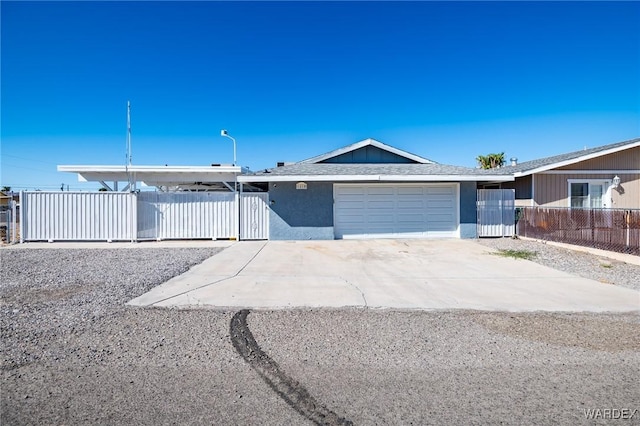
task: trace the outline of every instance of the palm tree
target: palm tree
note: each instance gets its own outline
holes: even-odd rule
[[[11,192],[11,187],[9,186],[3,186],[1,189],[2,192],[6,193]]]
[[[498,168],[503,166],[505,162],[504,156],[504,152],[500,153],[492,153],[485,156],[480,154],[476,159],[478,163],[482,169],[489,169]]]

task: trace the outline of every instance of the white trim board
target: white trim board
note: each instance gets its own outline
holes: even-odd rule
[[[539,173],[538,174],[560,175],[571,174],[581,174],[604,175],[613,175],[636,174],[640,174],[640,169],[636,170],[552,170]]]

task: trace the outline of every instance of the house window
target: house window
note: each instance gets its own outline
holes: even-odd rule
[[[608,196],[610,183],[606,181],[582,180],[573,180],[569,179],[569,206],[572,208],[602,208],[609,207]]]

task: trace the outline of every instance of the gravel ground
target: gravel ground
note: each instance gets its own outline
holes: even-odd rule
[[[588,253],[561,248],[538,241],[506,238],[484,238],[476,240],[481,244],[499,250],[525,250],[536,254],[531,260],[540,264],[576,275],[606,283],[618,285],[640,291],[640,266],[610,259],[610,258],[593,255]]]
[[[232,311],[134,308],[123,303],[216,253],[216,249],[69,249],[1,250],[0,371],[2,378],[0,424],[312,424],[308,410],[299,408],[302,400],[314,401],[342,420],[362,424],[594,424],[583,414],[586,409],[640,409],[640,321],[637,314],[606,314],[514,313],[459,311],[416,312],[359,309],[329,310],[251,311],[245,318],[263,365],[282,373],[273,377],[251,363],[251,351],[241,355],[233,345]],[[616,263],[604,269],[598,259],[576,265],[576,254],[529,241],[491,240],[492,247],[526,249],[538,252],[537,261],[555,259],[557,268],[615,272],[615,285],[631,285],[639,270]],[[640,424],[639,412],[623,424]],[[287,402],[286,388],[294,392]]]

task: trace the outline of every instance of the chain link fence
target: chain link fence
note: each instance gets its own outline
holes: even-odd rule
[[[526,207],[517,209],[516,217],[518,236],[578,245],[640,256],[640,210],[616,209],[592,209]]]

